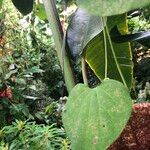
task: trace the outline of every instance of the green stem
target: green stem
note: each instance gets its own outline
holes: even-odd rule
[[[72,91],[71,90],[75,85],[75,81],[74,74],[72,68],[73,68],[71,63],[70,60],[69,56],[67,52],[68,51],[65,46],[65,52],[63,60],[64,64],[64,67],[63,67],[62,58],[61,53],[62,55],[61,49],[62,51],[63,43],[63,33],[59,17],[56,7],[55,1],[53,0],[43,0],[44,5],[46,12],[51,28],[53,35],[54,40],[56,47],[56,49],[59,61],[62,68],[64,68],[64,76],[65,81],[68,92]]]
[[[85,50],[83,50],[82,57],[82,72],[83,80],[85,85],[88,86],[88,82],[86,70],[86,66],[85,55],[85,53],[86,55]]]
[[[108,65],[107,52],[107,42],[106,35],[106,31],[105,27],[104,27],[103,32],[104,38],[104,43],[105,57],[105,80],[107,77],[108,69]],[[105,25],[105,23],[106,21],[104,17],[102,18],[103,26],[106,26]]]
[[[127,84],[126,83],[123,75],[118,62],[115,52],[111,39],[107,25],[106,26],[106,31],[110,45],[114,59],[119,73],[123,82],[123,83],[125,86],[126,88],[127,86]]]

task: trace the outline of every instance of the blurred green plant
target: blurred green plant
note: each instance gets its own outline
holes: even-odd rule
[[[144,9],[142,9],[136,10],[131,13],[128,17],[128,24],[129,30],[131,33],[135,33],[139,31],[145,31],[150,29],[150,17],[149,19],[150,13],[150,8],[148,7]]]
[[[48,23],[39,19],[34,13],[34,12],[24,17],[19,13],[18,13],[13,5],[10,1],[6,0],[1,10],[5,14],[3,20],[1,20],[1,35],[2,39],[0,42],[0,92],[3,93],[8,86],[11,90],[12,96],[11,100],[6,96],[0,96],[0,114],[1,118],[0,123],[0,128],[7,124],[9,124],[16,119],[25,120],[29,118],[36,119],[40,120],[35,113],[42,112],[43,116],[46,114],[42,111],[46,106],[51,104],[55,99],[57,99],[64,94],[65,87],[61,69],[59,64],[55,50],[54,43],[52,38],[52,34]],[[56,122],[57,119],[51,119],[55,117],[47,116],[50,121],[48,122],[51,123]],[[47,122],[45,117],[39,122]]]
[[[12,123],[13,124],[9,126],[5,126],[1,131],[0,129],[0,149],[8,148],[10,150],[16,150],[20,149],[25,150],[38,150],[36,149],[44,150],[49,149],[53,150],[58,149],[62,149],[67,145],[64,145],[65,135],[64,131],[65,130],[56,128],[54,124],[49,126],[42,124],[39,125],[34,122],[30,122],[26,121],[25,122],[17,120],[16,121]]]

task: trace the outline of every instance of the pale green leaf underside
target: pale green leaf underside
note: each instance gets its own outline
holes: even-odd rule
[[[120,82],[113,80],[104,80],[101,85],[93,89],[91,89],[86,86],[82,84],[77,84],[71,92],[64,111],[63,114],[63,121],[66,132],[71,141],[71,146],[72,150],[104,150],[109,147],[109,145],[113,143],[117,138],[120,134],[125,126],[130,116],[131,112],[131,108],[132,102],[130,98],[129,94],[126,88]]]
[[[96,15],[105,16],[109,16],[113,15],[120,14],[127,12],[131,10],[144,7],[150,5],[150,0],[93,0],[95,1],[91,0],[78,0],[78,5],[82,8],[84,8],[89,11],[88,12]]]

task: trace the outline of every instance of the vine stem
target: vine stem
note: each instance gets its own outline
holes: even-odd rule
[[[118,62],[114,49],[111,39],[107,25],[106,26],[106,31],[110,45],[114,59],[119,73],[124,85],[125,85],[126,89],[127,88],[127,84],[126,83],[123,75]]]
[[[82,55],[82,72],[83,80],[85,85],[88,86],[88,82],[86,70],[86,63],[85,58],[86,52],[85,54],[85,50],[84,48]]]
[[[107,77],[108,69],[108,65],[107,52],[107,44],[106,33],[105,24],[106,20],[103,16],[102,21],[104,29],[103,29],[104,43],[105,57],[105,80]]]

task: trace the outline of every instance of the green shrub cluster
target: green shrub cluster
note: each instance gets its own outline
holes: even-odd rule
[[[65,148],[67,145],[67,140],[63,137],[65,137],[64,131],[65,130],[56,128],[54,125],[48,126],[47,126],[43,124],[38,125],[34,122],[30,122],[24,121],[26,122],[16,120],[16,121],[11,124],[13,125],[7,126],[0,130],[0,149],[3,150],[16,150],[20,149],[25,150],[48,150],[48,149],[52,150],[56,149],[61,150],[59,149],[65,150]]]

